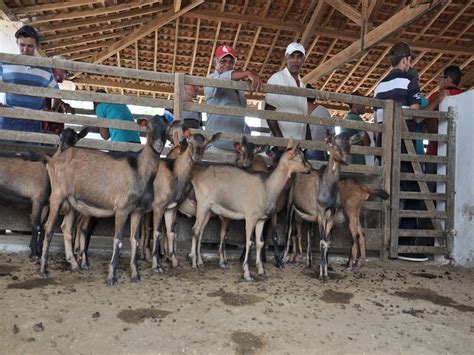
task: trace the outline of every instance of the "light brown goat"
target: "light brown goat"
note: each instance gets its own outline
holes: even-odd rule
[[[251,244],[251,236],[254,231],[257,249],[256,262],[259,276],[266,275],[261,261],[261,251],[263,244],[261,236],[265,220],[269,218],[274,211],[278,197],[285,186],[292,173],[301,172],[309,173],[311,165],[306,161],[302,152],[297,147],[293,148],[291,143],[277,166],[270,175],[266,176],[259,174],[248,173],[236,167],[226,166],[211,166],[198,175],[192,181],[197,204],[196,221],[193,227],[193,235],[191,252],[192,266],[199,269],[204,268],[200,250],[202,234],[212,213],[231,219],[245,219],[246,229],[246,255],[243,263],[244,277],[246,281],[252,280],[248,265],[248,257]]]
[[[104,217],[115,216],[115,226],[112,258],[110,263],[107,284],[112,286],[118,281],[117,272],[119,253],[122,246],[124,229],[127,218],[131,214],[131,231],[130,235],[131,243],[131,281],[139,281],[140,277],[138,272],[136,255],[137,249],[137,241],[136,237],[141,216],[152,200],[152,185],[157,171],[160,158],[160,154],[164,147],[168,125],[166,119],[162,116],[156,116],[148,121],[147,141],[145,146],[139,153],[129,152],[118,154],[109,154],[97,151],[75,148],[71,148],[62,154],[50,160],[47,167],[51,182],[50,213],[45,226],[46,237],[43,246],[40,275],[46,278],[48,270],[48,252],[53,233],[53,227],[62,204],[66,203],[73,207],[68,209],[63,221],[66,258],[71,264],[73,270],[78,270],[79,266],[73,254],[71,242],[73,225],[75,218],[75,210],[87,216]]]
[[[0,157],[0,198],[1,202],[10,203],[16,203],[31,206],[31,223],[32,233],[30,242],[31,258],[35,260],[39,259],[41,237],[43,230],[43,223],[47,215],[48,206],[48,200],[50,193],[50,187],[49,178],[44,161],[50,158],[42,154],[34,156],[28,153],[24,154],[12,154]],[[70,128],[66,128],[61,132],[58,150],[54,153],[54,157],[58,155],[63,151],[73,146],[82,138],[87,135],[88,129],[84,128],[79,134]]]

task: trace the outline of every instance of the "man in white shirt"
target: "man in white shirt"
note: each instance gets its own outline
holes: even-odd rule
[[[301,43],[293,42],[287,46],[285,53],[285,58],[286,66],[283,70],[276,73],[271,76],[267,83],[270,84],[304,88],[305,85],[299,75],[304,62],[305,50]],[[265,100],[265,109],[304,115],[308,113],[306,97],[267,93]],[[301,139],[305,139],[306,124],[302,123],[267,120],[268,125],[274,137],[279,137]]]

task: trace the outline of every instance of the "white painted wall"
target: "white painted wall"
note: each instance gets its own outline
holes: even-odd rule
[[[455,262],[460,265],[474,267],[474,161],[473,157],[474,153],[474,89],[460,95],[453,96],[449,96],[440,104],[440,110],[447,111],[448,106],[453,106],[457,112],[456,125],[456,165],[455,188],[456,192],[455,197],[454,227],[456,231],[453,254]]]

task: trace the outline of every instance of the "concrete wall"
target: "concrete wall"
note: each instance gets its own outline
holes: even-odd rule
[[[447,112],[447,106],[454,106],[457,112],[456,125],[456,177],[455,187],[456,191],[455,200],[455,219],[454,224],[456,232],[454,239],[454,245],[453,256],[456,263],[465,266],[474,266],[474,161],[474,119],[473,115],[474,109],[474,89],[460,95],[447,97],[441,104],[440,109]]]

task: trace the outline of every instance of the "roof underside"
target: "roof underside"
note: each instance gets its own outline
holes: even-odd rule
[[[216,47],[221,44],[234,45],[239,54],[237,69],[250,70],[260,74],[264,80],[283,67],[284,48],[292,41],[303,41],[308,54],[301,74],[318,89],[342,93],[350,93],[357,89],[363,94],[372,96],[375,86],[391,67],[387,55],[391,45],[399,40],[408,41],[416,55],[413,66],[419,70],[422,93],[427,96],[436,89],[439,75],[446,66],[453,64],[460,66],[465,74],[466,85],[472,85],[474,66],[474,1],[460,0],[456,1],[340,0],[327,1],[317,0],[283,0],[163,1],[146,0],[138,1],[107,0],[103,1],[75,0],[54,2],[44,1],[4,0],[9,17],[35,26],[40,32],[45,56],[64,55],[66,59],[163,72],[181,72],[205,77],[212,69],[212,56]],[[108,91],[144,96],[169,97],[173,90],[169,85],[99,76],[90,74],[82,74],[73,79],[80,89],[91,90],[106,86]],[[388,21],[403,10],[415,9],[421,6],[428,8],[423,14],[406,23],[398,18],[391,26]],[[341,52],[362,37],[366,33],[364,48],[346,56]],[[384,26],[385,38],[373,44],[367,34],[379,26]],[[328,61],[326,70],[321,71],[321,65]]]

